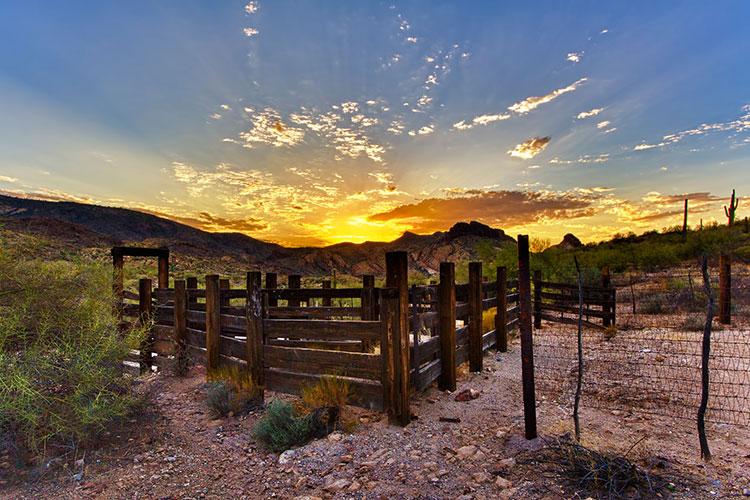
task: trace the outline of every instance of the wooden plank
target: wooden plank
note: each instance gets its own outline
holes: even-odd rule
[[[492,298],[487,298],[482,300],[481,303],[481,307],[483,311],[489,310],[490,309],[496,307],[496,297],[490,297]]]
[[[221,355],[229,356],[241,359],[245,358],[246,352],[246,344],[245,340],[241,340],[230,336],[220,335],[219,350]]]
[[[334,288],[328,289],[308,288],[300,289],[284,289],[266,290],[269,300],[273,298],[281,300],[290,300],[305,301],[314,298],[361,298],[361,288]]]
[[[507,324],[508,320],[507,303],[507,267],[501,266],[496,269],[496,277],[497,289],[496,302],[495,329],[497,333],[496,338],[496,346],[499,352],[507,352],[508,342],[508,334]]]
[[[530,440],[537,437],[536,404],[535,394],[532,322],[531,282],[529,256],[529,242],[528,235],[519,235],[517,239],[518,257],[519,291],[520,300],[519,325],[521,340],[522,374],[525,432],[526,438]]]
[[[155,324],[152,328],[153,336],[154,340],[169,340],[173,338],[174,334],[174,327],[169,325]]]
[[[314,375],[284,371],[283,370],[268,368],[265,371],[266,389],[274,391],[292,394],[299,394],[302,387],[308,385],[308,386],[317,383],[320,377]],[[383,410],[383,395],[381,383],[359,379],[347,378],[343,378],[348,381],[355,397],[350,403],[354,405],[375,410]]]
[[[277,280],[278,278],[276,273],[270,272],[266,273],[265,286],[266,289],[276,289],[278,285]],[[268,307],[278,307],[278,301],[276,298],[272,298],[268,297]]]
[[[186,344],[205,349],[205,340],[206,336],[205,334],[205,330],[200,330],[187,327],[186,330]]]
[[[461,302],[456,304],[455,309],[455,313],[456,319],[460,319],[468,316],[470,311],[470,307],[468,302]]]
[[[222,314],[220,316],[220,323],[222,332],[244,334],[246,330],[246,318],[243,314],[243,316],[228,315]]]
[[[579,301],[577,292],[576,294],[555,293],[542,291],[541,294],[542,299],[564,302],[574,303],[577,307]],[[611,294],[605,298],[587,296],[585,292],[583,293],[584,303],[595,305],[611,305],[615,302],[612,301]]]
[[[268,368],[278,368],[286,371],[315,374],[329,374],[373,380],[380,380],[381,372],[380,355],[349,352],[290,347],[270,346],[265,346],[264,357],[264,365]]]
[[[425,363],[433,360],[441,354],[441,337],[437,336],[429,339],[421,343],[418,352],[418,356],[415,357],[417,366],[420,366]]]
[[[544,281],[540,281],[542,288],[572,289],[577,292],[578,288],[578,284],[572,284],[552,282]],[[590,286],[584,286],[584,293],[591,293],[598,292],[604,294],[610,293],[610,289],[606,288]]]
[[[268,307],[268,317],[272,319],[290,319],[295,318],[318,319],[327,319],[339,317],[360,317],[362,309],[358,307]]]
[[[288,275],[288,290],[293,290],[301,288],[301,275]],[[288,300],[288,307],[300,307],[300,298],[289,297]]]
[[[483,352],[491,348],[496,342],[496,330],[493,329],[488,332],[484,333],[482,337],[482,346]]]
[[[175,365],[176,369],[175,371],[177,375],[184,375],[187,371],[187,356],[186,349],[187,321],[186,317],[187,309],[187,301],[186,282],[183,280],[175,280],[174,284],[175,288],[174,293],[174,320],[173,337],[175,348]]]
[[[416,374],[416,378],[415,387],[417,391],[423,391],[435,381],[439,379],[442,369],[442,364],[441,359],[436,359],[426,365],[422,366]]]
[[[392,347],[390,352],[394,359],[394,405],[390,409],[391,422],[406,426],[411,420],[411,415],[409,402],[410,394],[409,374],[410,370],[409,349],[408,310],[408,254],[404,251],[386,252],[386,287],[398,289],[398,297],[396,322],[392,339]]]
[[[152,282],[150,279],[142,278],[139,282],[139,322],[142,326],[150,323],[153,317]],[[151,354],[151,345],[153,341],[153,333],[149,330],[142,341],[139,349],[141,354],[141,363],[142,369],[150,370],[152,365]]]
[[[133,292],[129,290],[124,290],[122,293],[122,298],[124,299],[137,301],[138,299],[138,294]]]
[[[363,350],[361,341],[344,340],[345,341],[314,341],[295,339],[291,340],[283,339],[269,339],[265,345],[272,345],[288,347],[295,347],[316,349],[329,350],[352,352],[362,352]]]
[[[469,347],[470,371],[475,372],[481,372],[483,367],[482,340],[482,297],[481,293],[482,289],[482,262],[469,262],[469,294],[468,298],[469,306]]]
[[[152,351],[158,354],[163,356],[168,355],[174,355],[176,352],[176,347],[175,343],[171,340],[154,340],[152,343]]]
[[[578,315],[579,311],[578,306],[570,306],[542,303],[541,308],[541,312],[546,311],[569,313]],[[611,313],[607,311],[585,308],[582,315],[599,318],[611,318]]]
[[[219,344],[221,327],[219,275],[209,275],[205,278],[206,286],[206,311],[205,315],[206,321],[206,367],[209,374],[219,367],[219,357],[220,353]]]
[[[378,340],[380,336],[380,323],[376,321],[334,320],[308,320],[286,319],[264,319],[263,325],[267,338],[278,338],[322,340]]]
[[[553,322],[566,324],[577,325],[578,323],[578,318],[572,318],[561,316],[555,316],[543,313],[542,318],[548,321]],[[586,320],[582,320],[584,325],[594,329],[601,330],[605,328],[601,325]]]
[[[259,389],[258,397],[262,400],[264,396],[263,392],[265,385],[264,372],[265,340],[263,320],[263,298],[261,286],[261,272],[248,272],[247,277],[247,301],[245,321],[246,337],[244,356],[238,356],[244,358],[250,371],[250,375],[255,387]]]
[[[140,309],[138,304],[131,304],[125,303],[122,307],[122,315],[124,316],[136,318],[140,315]]]

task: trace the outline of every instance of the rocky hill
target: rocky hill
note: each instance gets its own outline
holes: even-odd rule
[[[477,245],[482,241],[498,247],[516,241],[501,230],[474,221],[457,223],[447,231],[424,235],[407,232],[392,242],[343,243],[324,247],[290,248],[256,239],[240,233],[211,233],[180,223],[136,210],[68,202],[55,202],[5,196],[0,195],[0,226],[7,230],[41,236],[73,248],[106,248],[114,245],[167,246],[177,255],[209,259],[214,258],[283,273],[295,272],[307,275],[322,275],[335,271],[350,275],[381,274],[384,270],[384,252],[403,249],[409,253],[410,268],[428,276],[437,273],[440,261],[465,261],[478,258]]]

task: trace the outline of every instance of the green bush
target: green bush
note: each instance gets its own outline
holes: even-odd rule
[[[311,431],[310,419],[306,416],[300,416],[290,403],[279,400],[274,400],[269,403],[265,416],[258,421],[253,429],[253,436],[270,450],[276,452],[280,452],[305,443],[310,439]]]
[[[122,363],[131,347],[137,346],[142,336],[141,330],[119,334],[112,293],[111,267],[101,264],[62,261],[50,262],[24,259],[10,251],[0,243],[0,270],[0,425],[1,441],[12,445],[23,459],[37,458],[90,443],[115,419],[126,416],[136,400],[130,390],[128,379],[123,376]]]

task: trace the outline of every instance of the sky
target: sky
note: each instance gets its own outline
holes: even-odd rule
[[[722,208],[734,187],[741,199],[750,189],[750,2],[454,1],[200,1],[0,1],[0,193],[128,207],[153,213],[211,231],[237,231],[265,240],[296,246],[395,239],[405,231],[424,233],[445,230],[458,221],[478,220],[510,233],[557,240],[570,231],[586,241],[681,224],[683,199],[690,198],[690,225],[725,220]]]

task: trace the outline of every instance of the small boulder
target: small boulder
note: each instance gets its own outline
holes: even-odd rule
[[[479,398],[480,392],[472,388],[468,388],[459,392],[455,397],[455,401],[463,402],[468,401]]]

